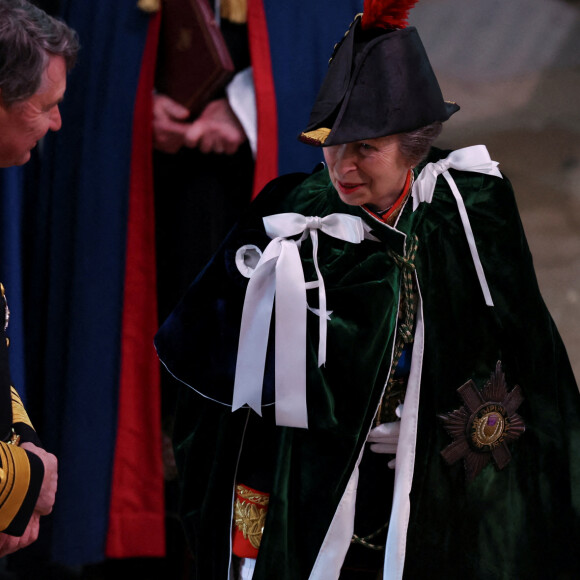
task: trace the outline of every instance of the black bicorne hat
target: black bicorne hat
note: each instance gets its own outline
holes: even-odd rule
[[[445,121],[460,108],[456,103],[444,101],[439,85],[417,31],[414,27],[387,30],[383,29],[362,30],[360,14],[355,20],[341,42],[336,48],[310,117],[308,128],[298,137],[304,143],[320,146],[327,146],[380,137],[414,130],[437,121]]]

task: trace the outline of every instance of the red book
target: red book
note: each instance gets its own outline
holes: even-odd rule
[[[186,107],[196,116],[216,93],[226,85],[233,75],[234,69],[231,57],[212,10],[207,0],[164,0],[162,8],[162,17],[156,79],[156,88],[159,93],[165,94]]]

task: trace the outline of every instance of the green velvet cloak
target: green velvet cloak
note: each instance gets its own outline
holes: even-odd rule
[[[256,200],[156,336],[156,347],[167,369],[193,389],[184,388],[176,416],[175,443],[182,484],[181,511],[195,557],[198,577],[207,580],[228,578],[233,491],[241,448],[271,466],[271,500],[254,580],[294,580],[336,577],[329,567],[314,566],[322,545],[339,563],[348,546],[329,547],[327,533],[358,461],[378,406],[390,368],[402,276],[389,251],[404,254],[406,236],[417,235],[419,243],[415,264],[424,334],[416,450],[406,546],[402,551],[405,578],[427,578],[436,575],[460,579],[576,577],[580,571],[579,531],[580,481],[580,397],[562,342],[541,297],[509,180],[475,173],[450,170],[465,203],[495,307],[486,307],[457,208],[446,181],[439,177],[431,203],[421,203],[414,213],[409,200],[394,229],[378,223],[361,208],[343,205],[330,183],[326,169],[309,176],[288,176],[272,182]],[[308,430],[274,426],[273,406],[264,406],[262,419],[246,408],[233,413],[225,404],[231,400],[238,334],[246,282],[234,265],[233,255],[241,245],[252,243],[264,248],[268,242],[260,218],[288,211],[319,217],[338,212],[359,216],[373,227],[373,234],[381,240],[351,244],[320,234],[318,256],[332,317],[328,324],[327,366],[317,368],[318,319],[308,313],[307,378]],[[455,390],[471,379],[481,388],[492,374],[497,361],[501,361],[509,388],[520,384],[525,400],[517,411],[526,424],[525,434],[510,444],[511,462],[501,471],[490,464],[469,484],[462,461],[447,466],[440,453],[452,441],[437,415],[459,409],[463,403]],[[306,280],[314,279],[311,244],[307,239],[300,248]],[[271,402],[272,360],[267,361],[264,402]],[[316,292],[308,291],[309,306],[317,307]],[[386,563],[385,579],[399,574]],[[433,150],[429,162],[445,156],[444,152]]]

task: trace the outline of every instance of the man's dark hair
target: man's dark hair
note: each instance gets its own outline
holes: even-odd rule
[[[25,0],[0,0],[0,101],[5,107],[31,97],[40,87],[43,73],[47,67],[50,55],[63,56],[68,71],[74,66],[79,46],[77,34],[62,21],[49,15],[38,7]]]

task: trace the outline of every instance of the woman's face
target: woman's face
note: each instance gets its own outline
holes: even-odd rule
[[[342,201],[349,205],[368,205],[373,211],[381,211],[386,209],[394,203],[402,192],[410,166],[408,162],[399,151],[399,140],[396,135],[326,147],[323,149],[331,180]]]

